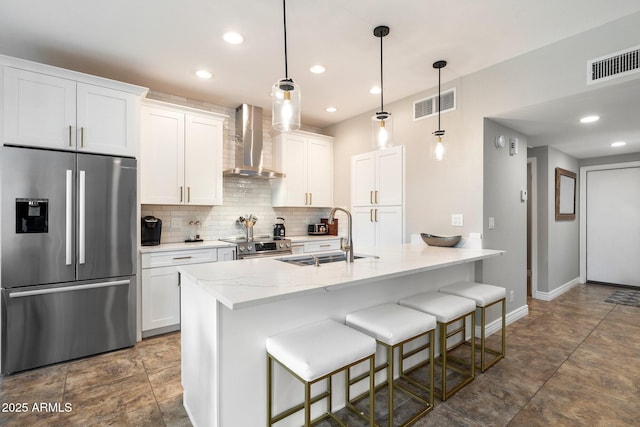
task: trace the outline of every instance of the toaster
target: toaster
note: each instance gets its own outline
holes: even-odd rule
[[[324,235],[328,234],[328,225],[323,223],[319,223],[321,224],[309,224],[308,227],[308,234],[311,235]]]

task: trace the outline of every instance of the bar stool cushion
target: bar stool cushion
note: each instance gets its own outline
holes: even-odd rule
[[[280,362],[304,380],[310,382],[327,375],[332,372],[373,354],[376,350],[376,340],[345,325],[332,320],[325,320],[310,325],[304,326],[267,338],[266,345],[267,351]]]
[[[400,306],[396,304],[388,303],[350,313],[346,315],[346,324],[373,337],[377,340],[388,345],[393,346],[399,343],[436,328],[436,319],[431,315],[405,307]]]
[[[448,285],[438,290],[440,292],[455,295],[471,299],[473,299],[478,307],[484,307],[502,299],[506,297],[506,289],[498,286],[472,282],[463,282],[465,281]]]
[[[399,304],[434,315],[439,323],[448,323],[464,315],[475,311],[476,305],[474,300],[458,296],[442,293],[434,291],[424,293],[411,296],[400,300]]]

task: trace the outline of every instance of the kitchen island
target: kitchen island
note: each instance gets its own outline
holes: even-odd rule
[[[363,249],[355,254],[369,255],[350,264],[343,261],[313,266],[302,266],[284,262],[274,258],[249,259],[231,262],[178,267],[181,275],[182,339],[182,382],[184,389],[183,403],[194,426],[236,427],[266,425],[266,360],[265,341],[267,337],[283,331],[329,318],[342,322],[348,312],[387,302],[393,302],[410,295],[436,289],[459,280],[481,280],[482,260],[501,255],[501,250],[440,248],[414,244],[405,244],[391,247]],[[276,411],[300,401],[303,386],[277,368],[274,374],[276,378]],[[332,405],[338,408],[344,405],[341,379],[334,380],[335,394]],[[278,425],[301,425],[301,419],[293,415]]]

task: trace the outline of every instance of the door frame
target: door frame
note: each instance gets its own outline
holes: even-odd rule
[[[587,189],[587,182],[586,177],[588,172],[592,171],[603,170],[624,169],[629,168],[640,167],[640,161],[633,161],[629,162],[615,163],[580,167],[580,208],[579,212],[580,230],[580,258],[579,262],[580,266],[580,279],[581,283],[586,283],[587,277],[587,263],[586,258],[587,254],[586,239],[586,220],[587,222],[586,213],[587,199],[586,195]]]
[[[531,221],[531,241],[526,243],[530,246],[531,254],[531,297],[538,299],[538,282],[537,278],[538,274],[538,224],[537,213],[538,209],[537,192],[537,157],[532,157],[527,159],[527,164],[530,165],[531,171],[531,187],[528,191],[528,197],[531,203],[531,218],[527,218],[527,221]]]

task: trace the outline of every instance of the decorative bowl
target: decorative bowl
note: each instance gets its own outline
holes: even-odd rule
[[[461,237],[460,235],[454,236],[445,237],[433,235],[431,234],[421,233],[421,237],[426,244],[430,246],[447,247],[452,247],[456,245],[460,241]]]

